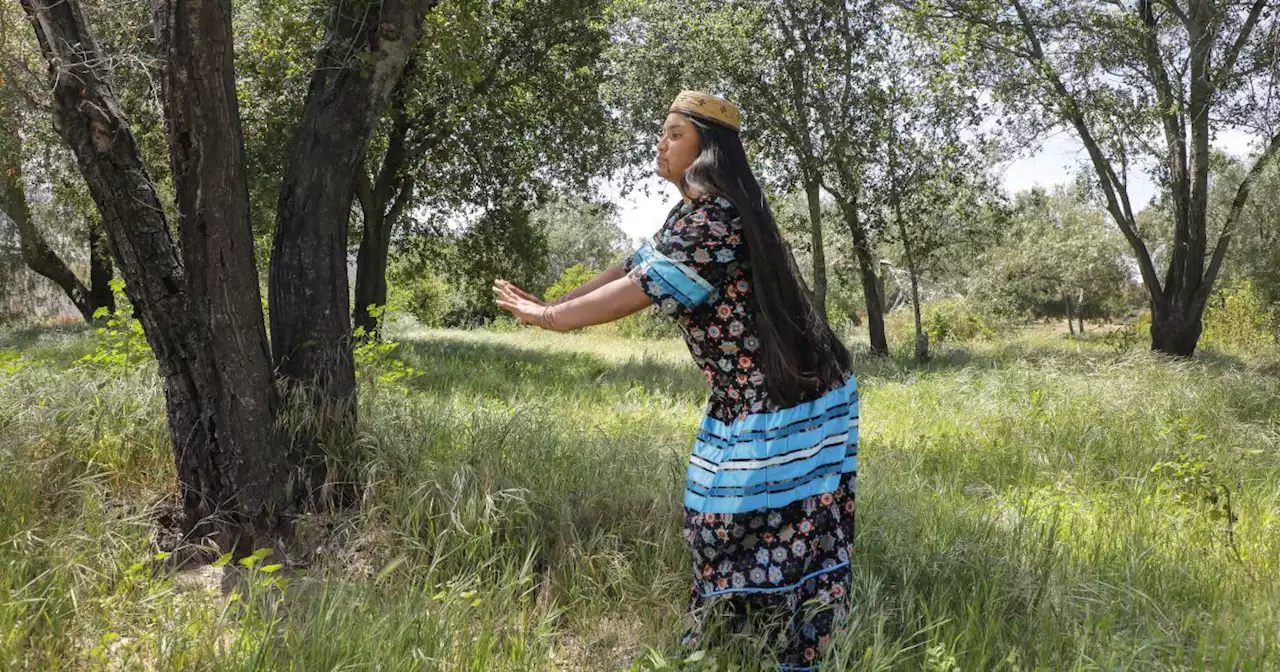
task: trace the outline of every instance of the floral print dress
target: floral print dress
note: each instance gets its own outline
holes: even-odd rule
[[[630,278],[655,301],[658,311],[676,321],[689,349],[711,387],[711,396],[689,462],[685,485],[685,538],[692,552],[691,626],[682,641],[688,648],[699,646],[712,605],[728,601],[730,608],[781,611],[785,618],[783,643],[775,649],[782,670],[817,670],[835,624],[847,614],[850,555],[854,536],[858,422],[858,395],[852,374],[831,389],[789,408],[780,408],[769,399],[751,295],[754,280],[737,210],[724,198],[708,197],[675,206],[657,235],[624,265]]]

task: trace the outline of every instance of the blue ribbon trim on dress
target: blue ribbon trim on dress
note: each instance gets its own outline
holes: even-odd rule
[[[673,297],[687,308],[693,308],[705,302],[715,291],[714,287],[691,268],[684,264],[671,259],[657,250],[650,244],[645,244],[633,257],[634,263],[633,272],[642,273],[661,287],[665,295]]]
[[[684,505],[692,510],[707,513],[737,513],[782,507],[802,499],[835,491],[843,474],[856,474],[858,463],[859,402],[855,379],[851,377],[847,383],[828,392],[819,399],[776,412],[752,414],[728,424],[709,417],[705,418],[689,461],[686,477]]]

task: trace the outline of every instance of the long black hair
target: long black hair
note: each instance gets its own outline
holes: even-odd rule
[[[793,405],[824,391],[845,379],[851,365],[849,352],[815,308],[795,276],[780,233],[757,180],[750,167],[739,134],[731,128],[684,114],[697,130],[701,143],[700,153],[684,172],[680,185],[685,193],[700,196],[719,196],[729,201],[738,213],[749,254],[757,325],[763,348],[763,365],[768,391],[774,402],[783,406]]]

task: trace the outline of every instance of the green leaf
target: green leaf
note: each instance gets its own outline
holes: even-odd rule
[[[228,564],[232,559],[232,553],[228,552],[221,556],[210,565],[215,568],[220,568]]]

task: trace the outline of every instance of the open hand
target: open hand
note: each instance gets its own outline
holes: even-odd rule
[[[512,314],[522,324],[537,326],[545,328],[547,304],[516,286],[504,280],[495,280],[492,287],[498,307]]]

